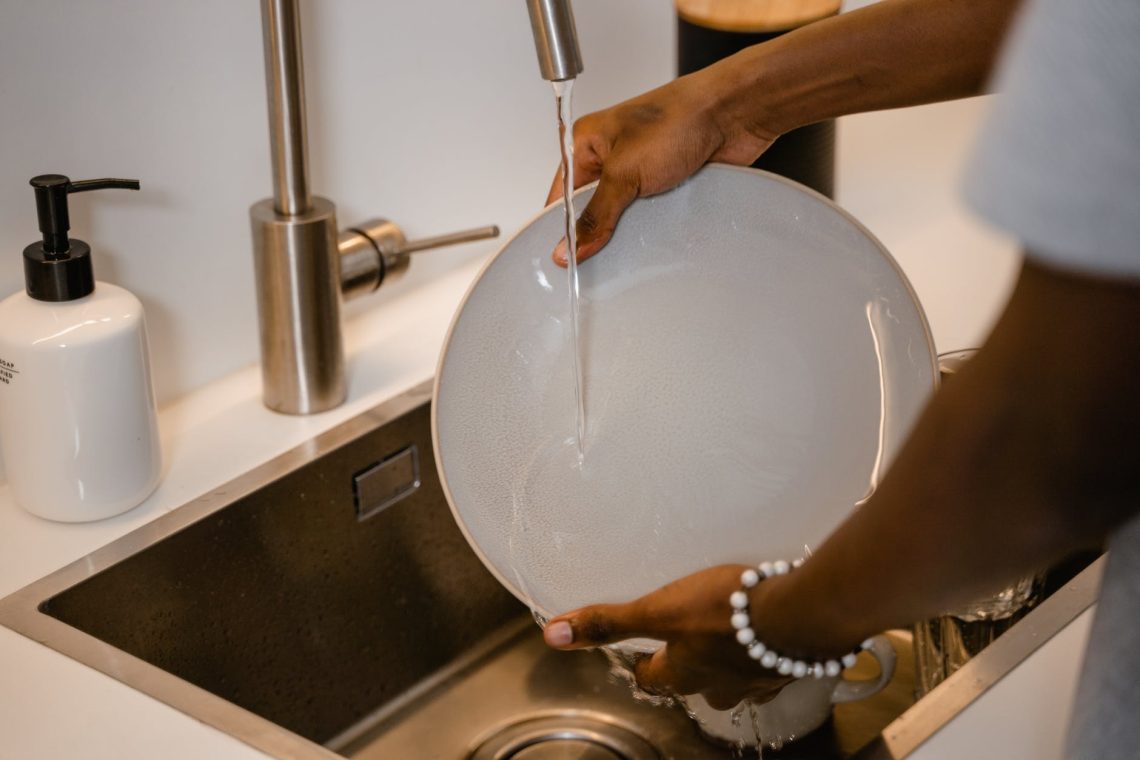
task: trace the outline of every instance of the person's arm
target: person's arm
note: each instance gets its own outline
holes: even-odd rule
[[[623,211],[635,198],[669,190],[711,160],[742,165],[751,164],[780,134],[804,125],[845,114],[919,104],[981,93],[1019,0],[884,0],[876,5],[823,20],[751,48],[631,100],[581,118],[575,124],[575,186],[600,180],[598,189],[578,220],[579,261],[593,255],[609,240]],[[561,178],[556,176],[547,203],[561,197]],[[554,258],[564,264],[565,250],[560,248]]]
[[[1096,545],[1140,508],[1140,393],[1140,282],[1098,279],[1047,268],[1028,259],[1010,301],[983,350],[931,401],[877,492],[850,516],[798,571],[760,582],[751,592],[751,618],[759,639],[782,654],[809,659],[835,657],[878,631],[914,622],[998,589],[1013,578],[1044,567],[1073,550]],[[668,645],[639,669],[639,680],[649,687],[701,691],[727,707],[749,694],[769,695],[785,682],[749,660],[732,635],[728,594],[739,586],[739,567],[723,566],[695,574],[632,603],[587,608],[554,618],[545,630],[548,643],[563,648],[590,646],[636,636],[661,637]]]

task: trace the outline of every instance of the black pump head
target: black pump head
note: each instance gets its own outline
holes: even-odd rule
[[[86,296],[94,290],[94,280],[89,246],[82,241],[69,238],[68,194],[106,188],[140,189],[140,181],[124,179],[102,179],[73,182],[65,175],[48,174],[35,177],[29,182],[35,189],[37,212],[42,240],[26,247],[23,253],[27,293],[34,299],[46,301],[69,301]]]

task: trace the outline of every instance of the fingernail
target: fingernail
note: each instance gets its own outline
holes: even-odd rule
[[[544,630],[544,638],[546,643],[552,647],[564,647],[573,643],[573,631],[571,625],[565,621],[558,621],[547,626]]]
[[[560,265],[565,265],[568,263],[567,252],[567,247],[564,240],[559,242],[554,251],[554,260]]]

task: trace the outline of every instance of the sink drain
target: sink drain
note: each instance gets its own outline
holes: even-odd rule
[[[483,742],[470,756],[470,760],[660,760],[660,756],[654,747],[639,735],[603,718],[575,714],[571,715],[554,715],[525,719],[505,727]]]

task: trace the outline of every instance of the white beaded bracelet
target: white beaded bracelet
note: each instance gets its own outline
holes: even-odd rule
[[[841,671],[854,665],[859,652],[871,647],[871,639],[866,640],[855,650],[838,659],[831,659],[824,662],[807,662],[782,656],[759,641],[751,625],[747,590],[756,586],[761,579],[789,573],[792,569],[800,567],[803,563],[802,558],[790,563],[784,560],[762,563],[755,569],[749,568],[741,573],[742,590],[735,591],[730,595],[729,602],[732,609],[731,623],[736,632],[736,640],[745,647],[750,658],[757,661],[764,667],[776,670],[780,675],[789,676],[799,679],[809,675],[817,679],[826,676],[833,677],[839,675]]]

